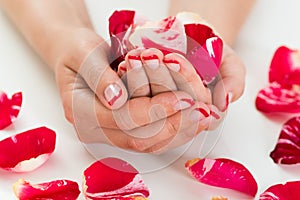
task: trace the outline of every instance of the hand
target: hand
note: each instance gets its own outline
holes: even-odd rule
[[[57,54],[59,59],[55,68],[56,77],[64,108],[66,117],[74,126],[78,134],[80,140],[87,143],[94,142],[98,142],[105,143],[128,149],[144,152],[162,151],[179,146],[189,141],[198,133],[207,128],[207,116],[210,112],[206,104],[194,102],[192,96],[182,91],[166,92],[158,94],[153,97],[141,97],[132,99],[127,101],[127,91],[121,80],[113,70],[109,67],[109,63],[107,57],[108,47],[99,36],[89,29],[75,29],[70,32],[66,31],[61,31],[65,34],[60,34],[61,40],[58,41]],[[117,99],[111,105],[105,96],[106,88],[110,87],[111,83],[117,84],[122,90],[121,96],[117,95]]]
[[[144,96],[154,96],[163,92],[172,91],[183,91],[191,95],[194,100],[208,104],[212,112],[211,123],[208,129],[213,129],[217,127],[225,115],[229,103],[234,101],[241,96],[244,88],[245,70],[244,65],[232,49],[225,45],[223,52],[224,52],[220,69],[220,75],[218,80],[213,87],[210,87],[211,91],[206,87],[203,84],[200,78],[197,74],[193,66],[181,55],[174,53],[164,56],[160,50],[151,48],[146,50],[136,49],[128,52],[125,61],[121,62],[118,68],[118,74],[123,80],[128,89],[131,98],[134,98]]]

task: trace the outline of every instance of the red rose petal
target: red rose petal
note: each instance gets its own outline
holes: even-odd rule
[[[257,109],[263,112],[268,113],[278,112],[279,113],[296,113],[300,112],[300,92],[298,88],[294,87],[290,89],[284,88],[279,84],[276,82],[272,82],[270,86],[259,91],[258,95],[257,95],[255,104]]]
[[[135,11],[126,10],[122,10],[120,11],[116,11],[110,16],[109,21],[109,33],[111,37],[111,52],[113,61],[111,65],[112,68],[116,70],[120,62],[124,60],[125,56],[130,49],[131,51],[131,47],[128,40],[129,34],[132,31],[134,24]]]
[[[294,181],[292,182],[288,182],[284,184],[277,184],[270,187],[264,192],[261,194],[259,200],[294,200],[299,199],[300,195],[300,189],[299,191],[300,185],[300,181]]]
[[[275,52],[270,65],[269,76],[269,81],[272,82],[276,81],[277,82],[285,87],[287,86],[289,87],[294,84],[296,84],[300,85],[300,52],[297,50],[287,48],[289,47],[281,46]]]
[[[22,179],[21,179],[13,185],[13,189],[15,194],[18,198],[20,200],[35,200],[39,199],[56,200],[76,200],[78,197],[80,193],[79,187],[77,183],[69,180],[57,180],[45,183],[35,184],[31,184],[28,182]]]
[[[87,199],[124,199],[146,199],[149,195],[149,191],[135,168],[126,162],[117,158],[105,158],[95,162],[84,171],[84,177],[83,190],[85,195]]]
[[[274,150],[272,151],[270,155],[273,160],[275,163],[284,164],[293,164],[300,163],[300,117],[294,117],[286,122],[283,126],[282,130],[281,130],[279,138]]]
[[[256,195],[258,188],[257,184],[254,178],[250,172],[243,165],[239,163],[225,158],[211,159],[206,158],[204,159],[199,159],[197,158],[186,162],[185,166],[193,177],[200,182],[206,184],[218,187],[233,189],[249,195],[254,197]]]
[[[185,31],[187,35],[187,59],[192,63],[196,70],[203,80],[206,85],[212,82],[218,74],[219,69],[222,57],[223,47],[223,41],[218,37],[214,34],[211,28],[205,25],[201,24],[187,24],[183,27],[185,27]]]
[[[55,148],[56,136],[55,132],[45,127],[41,127],[24,132],[18,134],[0,141],[0,168],[11,171],[20,172],[32,171],[42,165],[49,157],[53,152]]]
[[[8,98],[6,93],[0,91],[0,130],[5,128],[11,124],[17,117],[19,113],[21,107],[22,101],[22,93],[20,92],[14,94],[11,99]]]

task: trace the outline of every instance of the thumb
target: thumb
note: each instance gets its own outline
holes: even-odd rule
[[[88,54],[80,67],[78,71],[84,79],[88,85],[94,92],[98,98],[104,106],[110,109],[117,109],[123,106],[128,99],[128,95],[127,90],[124,84],[115,71],[111,69],[108,57],[110,49],[104,41],[100,44],[90,52]]]
[[[242,94],[244,90],[245,82],[245,67],[243,63],[239,58],[235,52],[229,47],[225,45],[223,60],[220,69],[221,80],[218,81],[214,88],[213,95],[213,104],[221,111],[225,111],[227,108],[229,103],[234,101],[238,99]]]

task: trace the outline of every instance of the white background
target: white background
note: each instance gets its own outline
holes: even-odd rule
[[[221,138],[209,156],[214,157],[226,157],[241,162],[252,172],[258,182],[259,188],[258,194],[273,184],[287,181],[300,179],[299,166],[279,166],[273,163],[269,156],[276,143],[282,124],[286,119],[279,116],[269,117],[262,114],[255,109],[254,102],[258,90],[267,85],[267,77],[269,62],[276,48],[280,45],[284,44],[294,48],[300,48],[300,28],[298,22],[300,18],[300,1],[290,0],[258,0],[256,5],[251,15],[240,34],[237,42],[234,48],[247,65],[247,75],[245,92],[241,99],[231,105],[223,128]],[[82,171],[94,161],[81,143],[77,140],[75,132],[70,124],[65,120],[54,77],[52,73],[27,44],[5,15],[0,10],[0,89],[11,95],[15,92],[22,91],[24,96],[23,106],[18,119],[12,126],[0,132],[0,137],[4,138],[15,133],[40,126],[45,125],[57,131],[57,146],[54,154],[42,167],[31,173],[12,173],[0,170],[0,199],[7,200],[15,199],[11,185],[21,177],[35,183],[65,178],[76,181],[81,185]],[[242,194],[224,189],[215,188],[198,183],[189,176],[183,166],[186,159],[185,156],[168,167],[151,173],[143,174],[143,178],[151,191],[151,199],[155,200],[170,199],[176,200],[189,199],[208,199],[216,195],[222,195],[234,199],[252,199]],[[132,1],[118,0],[104,1],[88,0],[87,2],[91,17],[98,33],[107,37],[107,19],[113,10],[126,8],[135,9],[153,19],[161,19],[167,15],[167,1],[161,4],[161,0],[149,1]],[[154,12],[150,7],[155,7]],[[147,165],[147,159],[143,160]],[[84,199],[81,195],[79,199]]]

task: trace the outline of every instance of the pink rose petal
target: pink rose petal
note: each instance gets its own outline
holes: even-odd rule
[[[300,112],[300,55],[299,51],[290,49],[284,46],[280,46],[275,52],[270,65],[269,76],[270,85],[264,89],[260,90],[256,99],[256,106],[259,111],[271,113],[273,112],[286,113],[296,113]]]
[[[17,117],[19,113],[22,103],[22,93],[20,92],[16,93],[10,98],[8,98],[7,94],[3,92],[0,91],[0,130],[5,128],[11,124]]]
[[[87,199],[129,199],[146,199],[149,195],[149,190],[145,185],[141,177],[136,169],[128,163],[124,161],[117,158],[112,158],[110,157],[99,160],[95,162],[84,171],[83,191]]]
[[[286,122],[283,126],[282,130],[281,130],[279,138],[275,148],[271,153],[270,155],[273,160],[275,163],[284,164],[295,164],[300,163],[300,117],[294,117]]]
[[[277,82],[272,82],[269,87],[267,87],[259,91],[258,96],[257,94],[255,105],[256,103],[256,108],[261,111],[267,113],[296,113],[300,112],[300,93],[299,88],[295,87],[290,89],[284,88]]]
[[[37,168],[47,161],[50,156],[53,152],[55,148],[56,136],[55,132],[45,127],[41,127],[24,132],[18,134],[0,141],[0,168],[11,171],[20,172],[24,172],[31,171]]]
[[[186,38],[184,32],[184,27],[182,23],[173,16],[164,19],[158,22],[149,22],[141,26],[136,27],[132,34],[130,36],[129,40],[132,45],[137,48],[158,48],[166,54],[171,52],[175,52],[185,54],[186,52]]]
[[[77,183],[69,180],[57,180],[49,182],[37,184],[32,184],[28,182],[23,179],[21,179],[13,185],[13,189],[16,196],[19,200],[40,200],[44,199],[51,200],[76,200],[78,197],[80,193],[79,187]]]
[[[299,191],[300,185],[300,181],[295,181],[291,182],[288,182],[284,184],[277,184],[270,187],[265,191],[261,194],[259,200],[296,200],[300,198],[300,189]]]
[[[192,176],[197,180],[202,183],[207,184],[213,186],[232,189],[249,195],[254,197],[256,195],[258,188],[257,184],[254,178],[250,172],[243,165],[239,163],[225,158],[211,159],[208,158],[202,159],[197,158],[186,162],[185,166]]]
[[[269,81],[272,82],[276,81],[277,82],[281,85],[285,87],[291,87],[291,85],[295,84],[300,85],[300,52],[297,50],[293,49],[289,49],[289,48],[285,46],[281,46],[275,52],[270,65],[269,76]]]

